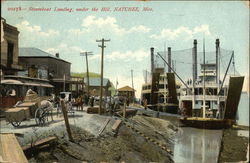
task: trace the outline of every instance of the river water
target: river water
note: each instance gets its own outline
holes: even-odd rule
[[[180,127],[180,128],[175,137],[174,154],[173,160],[177,163],[216,163],[218,159],[220,148],[222,136],[222,130],[211,130],[199,129],[187,127]],[[245,126],[249,126],[249,96],[247,93],[243,92],[241,95],[240,103],[239,103],[237,115],[236,120],[237,120],[237,124]],[[249,131],[239,131],[238,134],[240,136],[244,136],[249,137]]]
[[[217,162],[218,157],[220,149],[220,144],[222,137],[222,130],[211,130],[199,129],[187,127],[181,127],[175,137],[174,154],[173,160],[177,163],[213,163]]]

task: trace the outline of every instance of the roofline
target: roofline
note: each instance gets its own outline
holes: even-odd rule
[[[51,58],[61,61],[71,64],[71,62],[66,61],[60,58],[56,58],[49,56],[19,56],[17,57],[30,58]]]
[[[205,63],[205,65],[216,65],[216,63]],[[202,62],[200,65],[204,65]]]

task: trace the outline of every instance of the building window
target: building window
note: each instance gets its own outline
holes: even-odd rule
[[[13,57],[14,53],[14,44],[9,42],[8,41],[8,45],[7,58],[7,66],[10,67],[11,65],[12,63],[13,65],[13,59],[14,55]]]

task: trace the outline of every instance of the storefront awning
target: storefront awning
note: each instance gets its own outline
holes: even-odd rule
[[[48,87],[50,88],[55,87],[53,85],[49,84],[41,84],[41,87]]]
[[[39,84],[41,83],[30,82],[27,82],[23,84],[27,86],[32,86],[43,87],[47,87],[51,88],[54,87],[54,86],[48,83],[43,83]]]
[[[24,85],[24,83],[20,81],[16,80],[6,79],[8,80],[1,80],[1,82],[0,83],[3,84],[18,85]]]
[[[38,82],[25,81],[23,82],[18,80],[6,79],[5,80],[1,80],[0,82],[1,84],[10,85],[16,85],[29,86],[44,87],[53,88],[54,86],[50,84],[45,82],[40,82],[42,83]]]
[[[24,85],[29,86],[38,86],[39,88],[40,84],[39,83],[29,82],[25,82]]]

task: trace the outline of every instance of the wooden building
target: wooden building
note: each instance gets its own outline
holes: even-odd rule
[[[130,103],[133,102],[134,98],[135,100],[135,89],[132,88],[128,86],[125,86],[118,89],[118,96],[126,97],[129,101]]]
[[[93,96],[100,96],[100,88],[101,82],[100,77],[90,77],[89,80],[90,83],[89,86],[90,95]],[[111,91],[108,89],[111,87],[111,83],[109,79],[105,78],[103,78],[103,95],[107,97],[107,96],[111,96]],[[86,83],[87,82],[87,78],[84,78],[84,82]]]
[[[86,93],[84,91],[85,89],[84,78],[79,77],[75,77],[71,76],[71,79],[70,90],[72,93],[73,97],[77,97]]]

